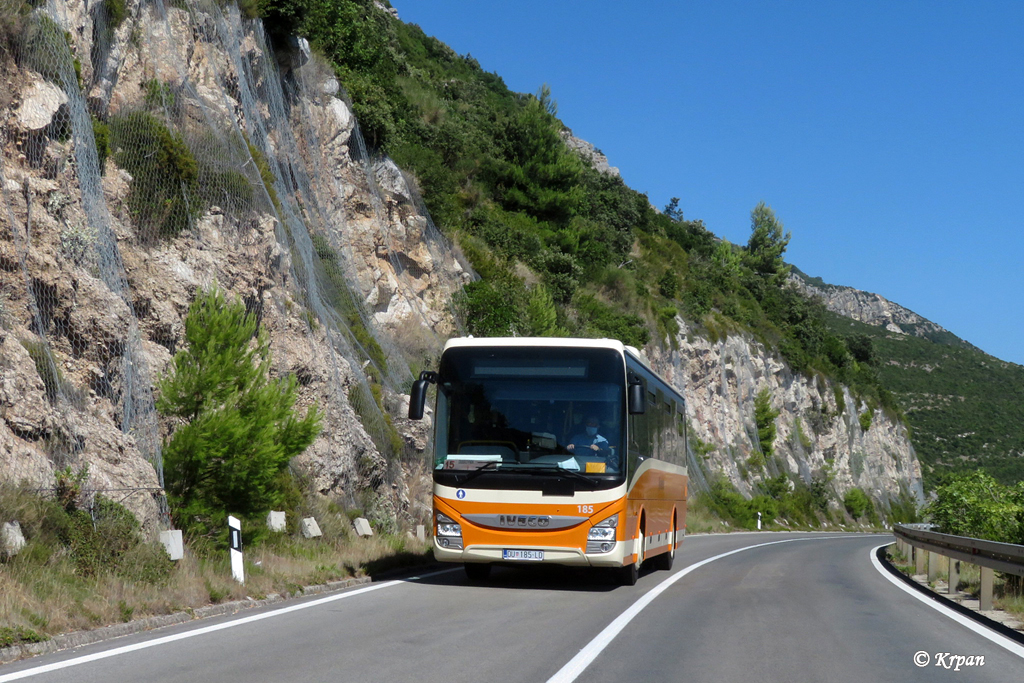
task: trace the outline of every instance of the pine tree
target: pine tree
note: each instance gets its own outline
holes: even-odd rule
[[[185,320],[186,347],[175,355],[171,369],[159,380],[160,397],[156,405],[162,414],[181,421],[163,449],[168,496],[181,525],[187,529],[228,512],[245,515],[267,511],[282,501],[284,480],[282,475],[292,457],[302,452],[314,439],[320,430],[320,416],[314,405],[300,419],[295,412],[296,382],[294,375],[275,380],[269,377],[271,358],[267,334],[240,301],[227,301],[224,292],[215,287],[198,293]]]
[[[548,289],[542,285],[537,284],[530,292],[526,307],[528,320],[529,332],[530,336],[564,336],[566,332],[557,326],[557,312],[554,301]]]
[[[783,262],[782,257],[791,238],[791,233],[783,233],[783,225],[771,208],[761,201],[751,212],[751,234],[747,247],[747,262],[753,271],[777,283],[783,282],[790,272],[790,267]]]
[[[759,444],[765,463],[774,455],[774,444],[777,433],[777,428],[774,421],[779,416],[779,411],[772,408],[771,403],[771,395],[768,388],[763,388],[755,398],[755,419]]]

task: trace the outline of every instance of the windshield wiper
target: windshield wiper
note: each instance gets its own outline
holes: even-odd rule
[[[483,473],[484,470],[491,468],[496,468],[499,463],[496,461],[488,461],[478,466],[467,474],[465,478],[460,481],[463,483],[470,481]]]
[[[521,466],[504,467],[503,469],[510,471],[521,472],[551,474],[551,473],[568,475],[573,478],[588,483],[593,488],[597,488],[598,482],[592,478],[586,476],[576,471],[552,465],[519,465]]]

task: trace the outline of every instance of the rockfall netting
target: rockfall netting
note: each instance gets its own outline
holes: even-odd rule
[[[89,464],[96,488],[133,486],[144,492],[162,487],[161,438],[169,432],[154,410],[154,381],[181,341],[181,320],[196,289],[217,284],[242,299],[270,332],[275,371],[295,373],[303,390],[300,402],[319,404],[325,430],[303,459],[317,489],[354,496],[399,481],[400,455],[408,450],[390,418],[413,378],[409,359],[429,359],[453,325],[447,302],[469,272],[453,259],[414,189],[392,162],[369,155],[338,82],[302,43],[272,52],[260,21],[243,19],[236,5],[205,0],[97,2],[67,0],[42,4],[8,2],[0,7],[6,38],[4,76],[8,89],[0,177],[3,186],[0,322],[4,363],[18,370],[19,387],[6,381],[2,401],[30,403],[34,387],[46,403],[7,411],[0,469],[5,479],[45,481],[53,469]],[[131,461],[135,453],[152,466],[151,473]]]

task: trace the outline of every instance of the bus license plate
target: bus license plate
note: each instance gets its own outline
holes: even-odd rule
[[[536,550],[503,549],[503,559],[508,560],[517,560],[540,561],[544,560],[544,552]]]

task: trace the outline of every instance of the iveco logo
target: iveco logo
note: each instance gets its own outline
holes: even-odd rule
[[[524,527],[541,528],[548,527],[552,519],[548,516],[507,515],[506,515],[498,515],[498,525],[506,527]]]

